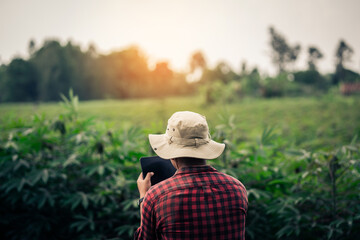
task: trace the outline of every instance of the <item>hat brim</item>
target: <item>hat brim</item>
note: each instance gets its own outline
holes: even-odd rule
[[[225,148],[225,144],[214,142],[216,141],[210,140],[208,143],[197,146],[198,147],[192,146],[182,146],[175,143],[169,144],[165,135],[166,134],[149,134],[149,141],[152,148],[156,154],[162,158],[167,159],[177,158],[182,157],[188,157],[204,159],[215,159],[221,155]]]

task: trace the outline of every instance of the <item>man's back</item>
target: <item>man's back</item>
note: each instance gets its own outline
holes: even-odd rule
[[[182,168],[171,178],[164,181],[156,185],[149,189],[145,197],[142,211],[143,217],[141,226],[135,234],[135,238],[144,239],[245,239],[245,218],[248,202],[245,188],[240,181],[225,174],[219,172],[215,169],[209,166],[194,166]]]

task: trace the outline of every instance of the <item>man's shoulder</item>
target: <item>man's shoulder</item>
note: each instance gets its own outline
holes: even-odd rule
[[[172,193],[172,192],[193,187],[205,185],[215,185],[219,187],[225,191],[238,192],[242,194],[242,195],[246,194],[246,190],[245,186],[241,182],[241,181],[223,172],[216,170],[214,167],[210,172],[202,173],[202,177],[197,176],[192,174],[179,175],[175,174],[175,175],[153,186],[149,189],[147,193],[149,199],[156,200],[167,195]]]
[[[245,191],[245,186],[243,185],[241,181],[234,177],[223,172],[219,171],[216,172],[216,173],[218,176],[220,182],[224,182],[226,185],[226,183],[230,186],[237,186],[243,188]]]
[[[218,173],[223,176],[223,178],[227,179],[229,181],[234,183],[243,185],[241,182],[241,181],[234,177],[226,173],[222,172],[219,171]]]
[[[193,184],[191,175],[189,174],[187,175],[175,175],[151,187],[149,191],[152,195],[156,195],[163,194],[166,192],[170,192],[177,189],[184,187],[188,187]],[[205,184],[222,184],[230,186],[243,188],[245,191],[245,187],[241,181],[223,172],[213,169],[215,171],[208,172],[206,173],[207,177],[203,179]]]

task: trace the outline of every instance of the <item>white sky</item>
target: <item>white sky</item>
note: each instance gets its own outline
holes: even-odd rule
[[[211,66],[222,60],[228,62],[235,71],[239,71],[241,62],[245,59],[250,67],[258,66],[262,72],[274,73],[269,54],[270,53],[268,27],[272,25],[285,36],[290,44],[300,43],[303,48],[301,56],[297,63],[298,68],[306,68],[306,50],[309,45],[317,45],[326,57],[318,63],[322,72],[333,72],[335,49],[340,39],[344,39],[356,51],[348,67],[360,73],[360,0],[354,0],[163,0],[16,0],[0,0],[0,62],[7,63],[14,56],[27,57],[27,48],[29,40],[33,37],[39,47],[46,38],[57,38],[64,43],[69,39],[86,49],[90,43],[94,43],[100,53],[107,53],[113,50],[120,50],[131,45],[137,45],[146,53],[151,63],[166,59],[175,70],[187,70],[190,55],[196,50],[202,50]]]

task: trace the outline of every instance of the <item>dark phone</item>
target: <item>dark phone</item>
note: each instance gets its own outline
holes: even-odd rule
[[[151,184],[152,186],[168,178],[169,178],[175,174],[176,170],[173,166],[170,160],[163,159],[157,156],[153,156],[155,157],[144,157],[140,158],[140,162],[143,174],[144,179],[145,178],[147,173],[150,172],[154,172],[154,174],[151,178]]]

